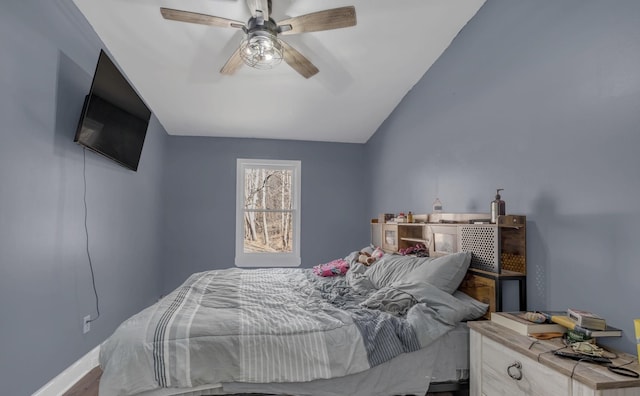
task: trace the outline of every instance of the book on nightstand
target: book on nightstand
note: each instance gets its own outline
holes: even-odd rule
[[[596,330],[606,330],[606,320],[599,316],[587,311],[570,308],[567,311],[567,316],[575,321],[577,325],[578,325],[584,328]]]
[[[566,328],[559,324],[553,323],[537,323],[529,321],[524,318],[525,312],[491,312],[491,321],[508,328],[520,334],[525,335],[545,333],[562,333],[566,331]]]
[[[622,335],[622,330],[611,326],[607,325],[605,329],[601,330],[588,329],[582,326],[578,325],[576,321],[565,314],[557,314],[549,312],[542,312],[547,318],[547,320],[561,325],[567,329],[573,331],[574,333],[583,335],[587,337],[616,337]]]
[[[634,319],[634,327],[637,345],[638,359],[640,359],[640,319]]]

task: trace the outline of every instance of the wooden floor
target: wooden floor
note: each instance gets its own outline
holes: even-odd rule
[[[100,367],[96,367],[87,374],[62,396],[98,396],[98,390],[100,378],[102,374]],[[439,393],[427,393],[426,396],[452,396],[455,394],[448,392],[443,392]],[[246,394],[236,396],[249,396]],[[251,395],[258,396],[257,394],[253,394]]]

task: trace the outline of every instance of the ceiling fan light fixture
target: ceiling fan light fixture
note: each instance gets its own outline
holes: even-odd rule
[[[252,15],[245,25],[238,21],[216,16],[162,7],[160,9],[163,18],[171,20],[221,27],[240,29],[245,33],[246,37],[220,70],[221,74],[232,75],[241,67],[242,63],[257,69],[270,69],[279,64],[283,60],[303,77],[308,79],[319,72],[318,68],[306,57],[285,41],[277,39],[280,34],[292,34],[339,29],[356,25],[355,6],[341,7],[314,12],[283,20],[278,23],[271,18],[272,0],[245,0]]]
[[[283,58],[283,47],[281,42],[275,35],[268,31],[264,30],[259,30],[248,34],[246,38],[241,41],[240,48],[240,55],[245,64],[251,67],[259,69],[270,69],[279,64]]]

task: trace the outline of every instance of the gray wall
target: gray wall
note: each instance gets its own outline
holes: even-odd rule
[[[639,212],[640,180],[640,19],[640,1],[534,1],[488,0],[438,61],[406,97],[367,144],[371,189],[370,215],[391,211],[430,212],[432,202],[438,195],[447,212],[486,212],[497,188],[504,188],[507,213],[528,215],[528,287],[529,309],[563,309],[573,307],[596,311],[625,332],[624,337],[608,344],[636,353],[632,320],[640,317],[640,306],[636,303],[640,264]]]
[[[1,394],[29,395],[109,336],[125,318],[154,302],[159,295],[180,284],[191,272],[234,265],[235,160],[239,157],[298,159],[302,161],[302,225],[302,265],[308,267],[343,255],[368,241],[368,226],[360,220],[365,216],[364,145],[170,137],[152,116],[138,172],[132,172],[93,153],[86,152],[87,201],[90,248],[102,313],[89,334],[82,335],[82,316],[95,314],[95,303],[85,245],[83,191],[83,149],[72,142],[84,97],[88,92],[100,49],[105,47],[70,0],[56,2],[11,0],[0,3],[0,117],[2,128],[0,152],[0,369]]]
[[[640,3],[635,1],[489,1],[366,145],[170,137],[153,117],[137,174],[89,152],[86,157],[88,224],[102,314],[85,336],[80,329],[83,315],[94,314],[94,300],[85,248],[83,197],[83,149],[71,142],[83,100],[102,44],[70,0],[56,2],[8,0],[0,4],[0,296],[0,382],[3,394],[29,395],[107,337],[119,323],[183,281],[191,272],[233,265],[236,157],[302,159],[302,258],[304,268],[335,258],[368,241],[368,219],[384,211],[425,213],[438,195],[447,211],[486,211],[497,187],[504,188],[508,212],[528,215],[530,309],[563,309],[570,306],[594,310],[625,330],[625,337],[613,344],[634,353],[632,318],[640,318],[633,291],[640,274],[637,228],[640,160],[635,150],[640,145]]]
[[[163,273],[164,277],[163,288],[165,293],[176,287],[193,272],[234,266],[235,248],[236,158],[301,160],[302,172],[301,207],[301,249],[302,267],[309,267],[341,257],[369,242],[368,224],[360,220],[366,217],[366,185],[362,176],[365,172],[364,145],[248,139],[207,138],[203,137],[170,137],[168,143],[165,188],[165,220],[166,244]]]
[[[102,44],[70,0],[52,2],[11,0],[0,3],[0,370],[0,393],[4,395],[27,395],[35,391],[105,339],[122,320],[153,302],[160,292],[159,262],[161,253],[161,191],[163,155],[166,133],[152,117],[138,173],[132,172],[91,152],[86,153],[87,196],[90,249],[100,301],[101,316],[85,336],[82,332],[82,317],[88,314],[96,315],[95,304],[85,243],[83,193],[83,149],[72,141],[84,99],[87,93]]]

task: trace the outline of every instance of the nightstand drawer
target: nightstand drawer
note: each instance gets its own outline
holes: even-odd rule
[[[488,396],[502,395],[517,396],[521,395],[552,396],[570,395],[570,378],[555,371],[488,338],[483,337],[482,344],[482,394]]]

